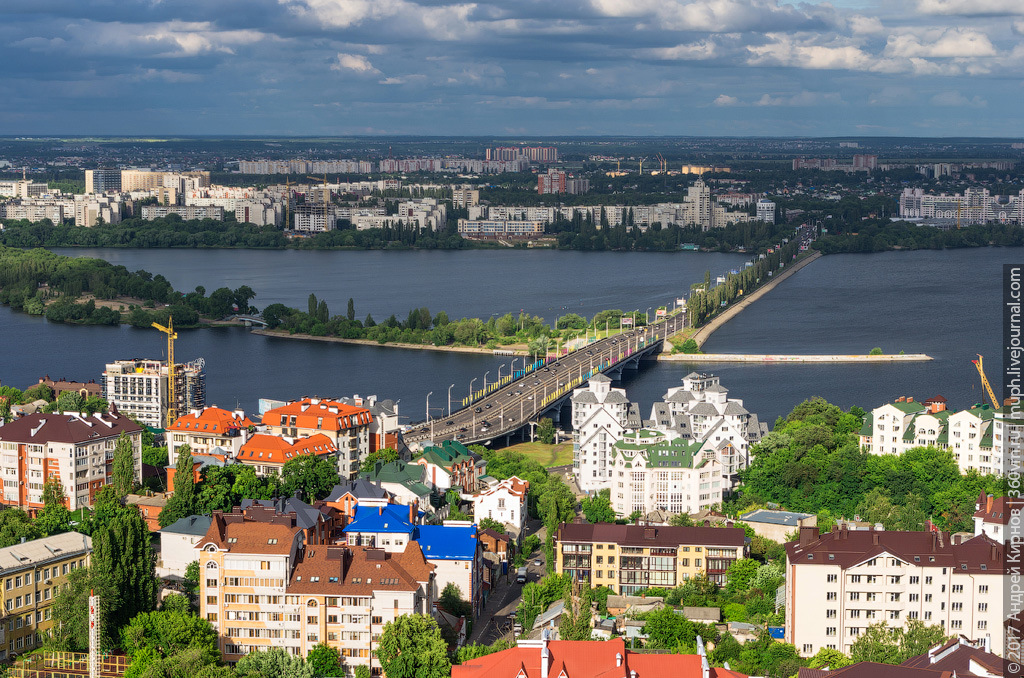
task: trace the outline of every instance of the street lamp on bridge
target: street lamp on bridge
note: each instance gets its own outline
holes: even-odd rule
[[[450,417],[452,413],[452,390],[455,385],[454,383],[449,387],[448,394],[448,413]]]
[[[475,377],[470,381],[469,388],[469,396],[467,400],[467,403],[471,403],[473,399],[473,385],[477,378]]]
[[[489,375],[489,371],[486,371],[483,380],[483,390],[486,397],[487,389],[487,376]]]

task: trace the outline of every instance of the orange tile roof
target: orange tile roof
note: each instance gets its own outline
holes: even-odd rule
[[[230,515],[226,518],[219,512],[215,512],[210,527],[202,540],[195,546],[198,550],[211,543],[222,549],[237,553],[254,554],[268,554],[285,555],[291,552],[292,545],[298,535],[303,533],[303,528],[290,524],[239,519]]]
[[[313,454],[319,456],[337,453],[337,448],[329,438],[322,434],[318,434],[297,440],[292,444],[281,437],[265,434],[255,434],[240,449],[237,460],[243,463],[261,463],[282,464],[299,455]]]
[[[191,412],[178,418],[170,427],[170,430],[190,432],[215,433],[222,434],[233,428],[247,428],[255,424],[246,417],[238,415],[230,411],[214,407],[210,407],[200,411]]]
[[[480,496],[487,496],[502,491],[506,491],[514,496],[523,497],[527,494],[529,487],[529,482],[525,480],[521,479],[516,476],[512,476],[499,482],[495,487],[481,492]]]
[[[296,564],[287,587],[287,593],[333,595],[368,595],[379,590],[413,591],[420,587],[422,582],[428,582],[434,566],[426,561],[417,543],[411,541],[404,552],[389,553],[379,549],[370,549],[360,546],[347,546],[309,545]]]
[[[638,678],[659,678],[666,675],[675,678],[700,678],[702,673],[700,655],[639,654],[628,651],[622,638],[617,638],[607,641],[549,641],[547,645],[551,661],[546,675],[551,678],[628,678],[634,670]],[[489,678],[515,678],[521,674],[529,678],[541,678],[541,647],[516,647],[472,660],[452,668],[452,678],[472,678],[480,675]],[[617,667],[617,655],[621,655],[622,660]],[[728,676],[743,676],[730,671]]]
[[[269,410],[263,415],[262,423],[272,426],[281,426],[281,416],[295,417],[296,423],[287,425],[299,428],[338,431],[370,424],[373,418],[370,410],[334,401],[315,398],[306,398]]]

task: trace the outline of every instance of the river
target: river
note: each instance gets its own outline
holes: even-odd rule
[[[982,352],[994,387],[1000,381],[1000,266],[1021,260],[1021,249],[984,249],[825,256],[786,281],[713,335],[703,348],[708,352],[779,353],[865,353],[876,345],[887,351],[925,352],[937,359],[928,363],[899,364],[703,365],[721,376],[730,393],[770,424],[808,396],[821,395],[845,408],[856,404],[867,409],[904,394],[924,398],[939,393],[958,409],[982,400],[979,378],[970,360]],[[303,308],[310,291],[327,300],[333,314],[343,312],[349,296],[354,298],[358,318],[371,312],[378,321],[393,313],[402,319],[410,308],[423,306],[461,318],[524,310],[551,320],[567,311],[588,315],[607,308],[636,309],[669,303],[710,270],[714,275],[742,265],[745,256],[708,253],[591,253],[542,251],[352,252],[217,250],[74,250],[56,250],[74,256],[97,256],[125,266],[164,274],[177,289],[252,286],[259,307],[278,302]],[[453,401],[466,396],[470,380],[507,374],[509,358],[289,340],[252,335],[241,327],[181,331],[175,349],[180,361],[202,356],[207,362],[208,403],[254,410],[259,397],[286,399],[306,395],[374,394],[401,400],[401,411],[414,420],[425,416],[425,395],[432,390],[431,408],[446,407],[450,383]],[[73,379],[99,379],[105,362],[123,358],[164,356],[165,342],[160,332],[123,327],[80,327],[54,324],[0,307],[0,382],[24,388],[46,374]],[[646,415],[655,400],[694,367],[660,362],[625,378],[624,385]]]

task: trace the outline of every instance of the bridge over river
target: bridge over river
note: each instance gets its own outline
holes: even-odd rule
[[[555,420],[575,389],[597,374],[602,373],[617,379],[624,369],[637,369],[641,360],[656,358],[661,351],[665,338],[681,331],[685,327],[686,313],[676,312],[650,325],[621,333],[587,344],[574,351],[529,365],[473,394],[464,408],[444,417],[416,423],[403,437],[408,444],[421,444],[453,439],[468,444],[485,442],[498,438],[508,438],[549,412]]]

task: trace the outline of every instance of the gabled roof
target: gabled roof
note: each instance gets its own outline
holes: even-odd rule
[[[202,536],[206,534],[212,522],[211,516],[197,515],[192,515],[181,518],[160,530],[160,534],[182,534],[194,536]]]
[[[240,507],[244,510],[254,506],[258,506],[272,509],[281,514],[296,513],[296,524],[304,529],[312,528],[324,520],[325,516],[320,510],[296,498],[292,497],[267,500],[251,499],[242,499]]]
[[[404,551],[392,553],[360,546],[307,545],[298,558],[287,587],[288,593],[327,595],[368,595],[376,591],[414,591],[421,587],[421,582],[427,582],[434,567],[427,563],[415,542],[410,542]]]
[[[928,669],[917,668],[898,665],[893,665],[870,662],[860,662],[829,672],[829,678],[952,678],[952,674],[946,671],[938,672]]]
[[[973,517],[982,519],[985,523],[1006,525],[1009,521],[1011,514],[1014,509],[1024,509],[1024,500],[1014,500],[1007,497],[996,497],[982,493],[978,502],[980,509],[973,514]]]
[[[549,654],[547,678],[629,678],[634,671],[637,678],[702,678],[701,657],[697,655],[635,653],[626,648],[622,637],[603,641],[546,641]],[[451,678],[518,678],[538,678],[542,676],[541,643],[525,644],[468,661],[452,667]],[[708,678],[747,678],[741,674],[712,667]]]
[[[75,555],[90,553],[92,548],[91,538],[78,532],[66,532],[21,543],[0,549],[0,575],[10,572],[32,567],[37,564],[57,559],[69,558]]]
[[[134,433],[143,431],[142,427],[127,417],[114,414],[95,414],[91,416],[83,416],[77,413],[60,413],[43,414],[30,414],[0,426],[0,441],[40,444],[53,443],[83,443],[110,437],[117,437],[121,432]]]
[[[285,555],[290,554],[293,544],[301,538],[302,528],[294,523],[247,520],[240,514],[226,514],[214,512],[210,527],[204,537],[195,546],[200,549],[211,543],[220,549],[238,553],[251,554]]]
[[[342,532],[365,533],[402,533],[413,534],[415,526],[410,522],[410,507],[402,505],[389,504],[384,506],[356,506],[355,514],[351,522],[344,528]],[[417,518],[423,515],[422,511],[417,510]]]
[[[347,484],[340,484],[335,486],[330,494],[325,500],[327,502],[334,502],[339,500],[347,494],[352,496],[356,499],[385,499],[389,497],[389,493],[382,488],[380,484],[363,478],[359,478]]]
[[[315,429],[329,431],[340,431],[370,424],[373,417],[369,409],[358,407],[333,400],[327,400],[316,398],[304,398],[267,411],[262,418],[262,423],[272,426],[281,426],[281,417],[286,415],[290,419],[295,416],[295,428]]]
[[[367,472],[361,472],[358,477],[379,482],[388,482],[401,484],[410,483],[417,483],[423,480],[426,468],[422,465],[409,463],[402,460],[396,460],[386,464],[382,464]]]
[[[477,535],[477,529],[475,525],[465,527],[459,526],[429,525],[422,525],[417,528],[416,538],[425,557],[429,560],[474,560],[478,544]]]
[[[200,411],[194,411],[180,417],[170,426],[169,430],[191,433],[211,433],[224,434],[228,431],[234,429],[247,428],[254,425],[252,421],[245,417],[230,411],[215,407],[208,407]]]
[[[785,545],[789,562],[799,565],[837,565],[843,569],[855,566],[875,557],[887,555],[921,566],[953,567],[956,571],[974,574],[1001,574],[1005,568],[1003,561],[1003,546],[984,534],[955,545],[948,534],[939,532],[851,530],[837,529],[821,535],[816,539],[803,545],[798,541],[790,542]]]
[[[926,668],[934,671],[953,672],[960,677],[969,677],[977,675],[971,671],[972,664],[980,665],[986,675],[1003,675],[1003,659],[997,655],[985,650],[981,642],[972,642],[961,634],[944,643],[931,648],[925,653],[912,657],[899,666],[914,668]]]
[[[582,523],[564,523],[559,526],[558,539],[561,543],[571,542],[586,543],[593,542],[614,543],[627,546],[671,546],[685,544],[691,544],[717,546],[743,546],[746,538],[744,530],[740,528],[724,528],[677,526],[660,526],[624,525],[605,523],[592,524]]]
[[[279,436],[264,434],[253,435],[240,449],[237,458],[241,463],[254,464],[266,463],[282,465],[294,457],[305,455],[329,456],[337,452],[337,447],[326,435],[318,433],[311,436],[298,439],[291,443]]]

